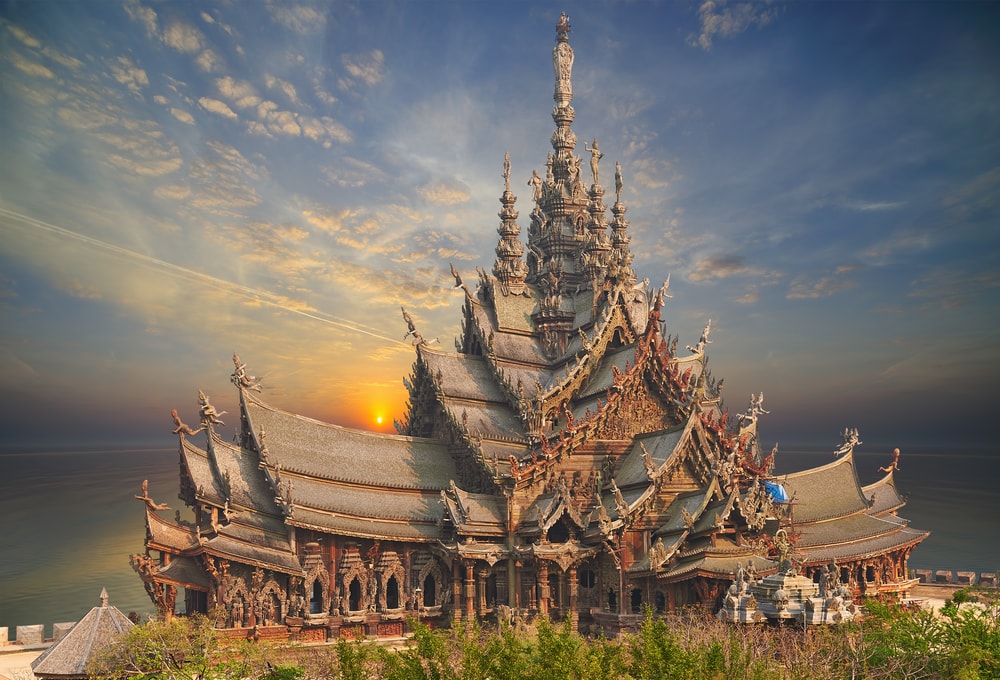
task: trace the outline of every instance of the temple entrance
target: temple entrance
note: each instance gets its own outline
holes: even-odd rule
[[[309,610],[310,614],[318,614],[322,613],[323,607],[323,591],[322,584],[317,578],[313,583],[309,605]]]
[[[207,614],[208,610],[208,593],[204,591],[189,589],[185,589],[184,601],[186,614],[192,614],[196,613]]]

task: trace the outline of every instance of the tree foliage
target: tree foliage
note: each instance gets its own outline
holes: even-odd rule
[[[863,678],[870,680],[937,678],[972,680],[1000,677],[1000,614],[996,600],[982,602],[982,595],[961,592],[938,615],[877,602],[866,602],[867,615],[861,620],[841,626],[803,630],[797,626],[734,626],[717,621],[700,610],[662,617],[647,616],[638,632],[611,641],[602,637],[585,637],[573,630],[569,620],[557,624],[541,620],[532,628],[506,626],[486,629],[473,622],[438,631],[411,620],[412,635],[403,647],[389,648],[367,641],[345,641],[319,646],[281,646],[226,640],[202,617],[173,619],[170,623],[150,622],[136,627],[95,665],[92,677],[201,679],[326,680],[357,680],[373,678],[396,680],[512,680],[519,677],[534,680],[641,679],[776,680]]]

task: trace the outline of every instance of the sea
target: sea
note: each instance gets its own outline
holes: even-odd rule
[[[149,496],[190,518],[192,513],[177,499],[179,484],[179,452],[176,447],[161,449],[0,453],[0,627],[7,627],[13,641],[17,625],[44,624],[46,636],[52,636],[52,624],[77,621],[99,603],[101,590],[107,588],[110,602],[126,614],[134,612],[145,618],[155,611],[129,561],[129,555],[143,551],[145,533],[143,501],[135,499],[147,479]],[[906,449],[900,459],[895,482],[909,500],[900,515],[910,520],[913,527],[930,530],[931,536],[912,552],[909,567],[995,573],[1000,567],[1000,449],[962,453]],[[799,449],[779,452],[775,471],[777,475],[833,462],[832,449],[815,450]],[[878,467],[890,463],[890,454],[857,450],[854,455],[862,485],[879,479]],[[171,518],[174,511],[161,512]]]

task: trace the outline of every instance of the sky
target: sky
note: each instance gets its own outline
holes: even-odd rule
[[[658,285],[671,276],[666,330],[692,345],[711,319],[709,362],[732,412],[744,411],[752,393],[764,392],[763,444],[838,446],[844,427],[857,428],[866,447],[993,447],[992,421],[1000,361],[1000,4],[915,2],[336,2],[0,1],[0,404],[0,448],[173,444],[171,408],[191,425],[198,420],[198,390],[206,392],[231,431],[238,398],[229,380],[234,349],[263,384],[266,401],[330,423],[390,432],[406,406],[405,378],[415,357],[399,307],[409,310],[423,334],[450,350],[459,333],[463,297],[448,272],[452,262],[470,283],[495,260],[504,152],[509,152],[522,233],[526,233],[532,169],[543,169],[552,134],[554,25],[565,10],[572,26],[575,131],[581,144],[597,138],[608,162],[621,161],[636,273]]]

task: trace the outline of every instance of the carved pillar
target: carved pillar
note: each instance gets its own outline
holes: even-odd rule
[[[453,615],[456,623],[460,622],[462,618],[461,595],[462,591],[461,584],[461,560],[457,558],[453,560],[452,567],[453,572],[452,576],[453,592]]]
[[[572,631],[577,631],[579,615],[578,608],[578,577],[577,568],[575,565],[570,568],[568,573],[569,589],[569,604]]]
[[[514,562],[514,560],[509,560],[515,565],[514,574],[514,588],[512,598],[512,607],[517,608],[521,608],[522,573],[520,569],[516,567],[522,567],[522,564]]]
[[[538,607],[539,615],[544,617],[548,616],[550,590],[548,580],[548,563],[544,560],[539,560],[538,577],[539,581],[538,586]]]
[[[487,607],[486,598],[486,583],[487,579],[490,574],[490,570],[486,569],[482,569],[476,572],[477,612],[480,617],[485,616]]]
[[[475,601],[474,560],[467,560],[465,566],[465,612],[467,617],[472,618],[475,614]]]

